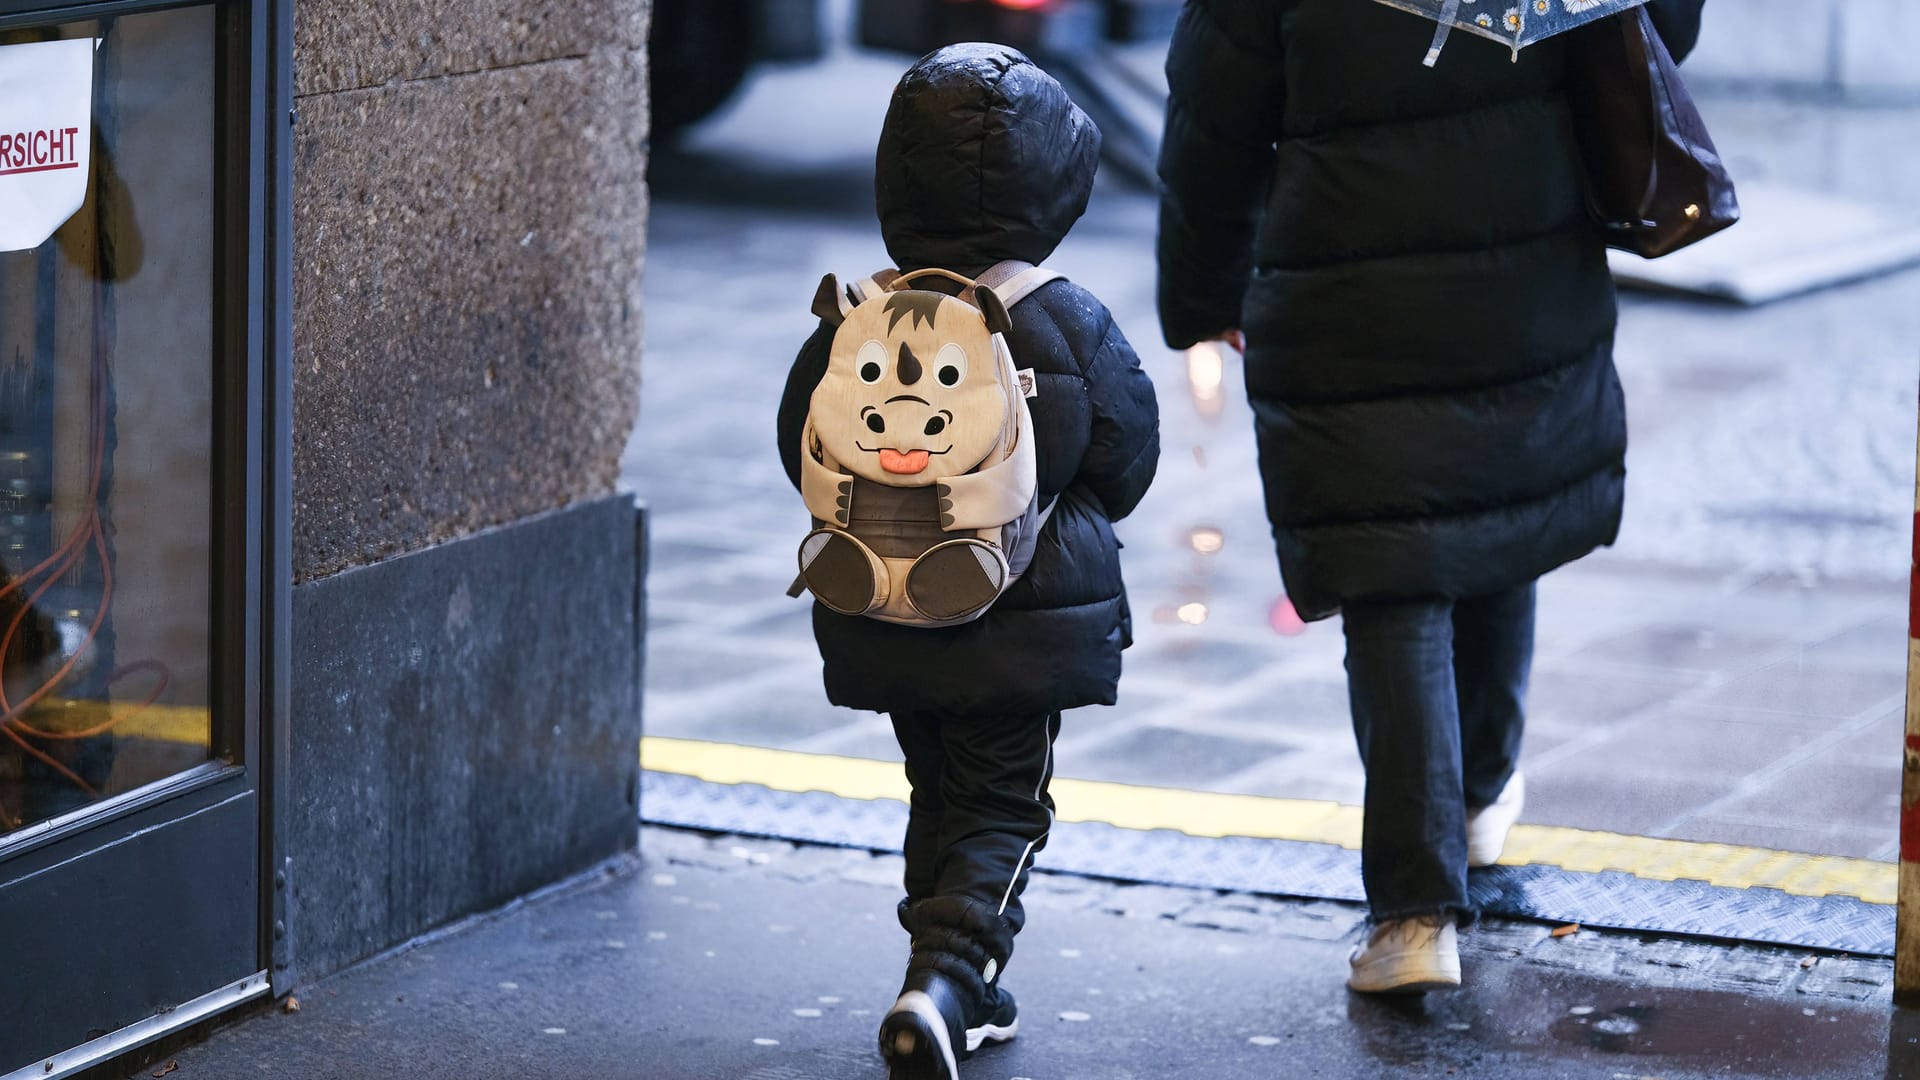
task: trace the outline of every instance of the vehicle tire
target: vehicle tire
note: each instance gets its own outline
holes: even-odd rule
[[[649,46],[652,121],[655,138],[665,138],[707,116],[722,106],[740,86],[750,65],[755,36],[751,24],[753,8],[749,0],[655,0]]]

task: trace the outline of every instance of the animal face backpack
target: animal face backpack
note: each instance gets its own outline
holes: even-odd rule
[[[932,628],[968,622],[982,614],[1027,567],[1043,517],[1037,506],[1034,437],[1023,382],[1003,336],[1010,327],[1008,308],[1060,275],[1022,263],[1001,263],[973,281],[945,270],[885,271],[842,291],[833,274],[823,279],[812,310],[836,329],[826,373],[812,395],[801,448],[802,497],[815,521],[799,550],[800,575],[792,595],[806,589],[834,612]],[[959,297],[909,287],[912,281],[929,275],[950,279],[965,287]]]

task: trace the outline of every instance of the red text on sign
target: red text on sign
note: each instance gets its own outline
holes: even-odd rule
[[[79,167],[79,127],[0,132],[0,176]]]

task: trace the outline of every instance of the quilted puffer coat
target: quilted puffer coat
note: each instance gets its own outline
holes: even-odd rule
[[[1520,584],[1615,540],[1622,514],[1627,434],[1622,393],[1612,359],[1617,310],[1601,234],[1585,211],[1581,165],[1567,103],[1565,37],[1530,46],[1515,59],[1503,45],[1456,31],[1433,69],[1422,65],[1435,24],[1371,0],[1187,0],[1166,64],[1172,91],[1160,164],[1159,305],[1166,342],[1177,349],[1241,327],[1267,507],[1288,592],[1305,618],[1328,617],[1346,600],[1480,595]],[[1703,0],[1656,0],[1653,15],[1677,55],[1692,47]]]
[[[979,620],[959,626],[928,630],[842,615],[815,603],[813,619],[828,698],[838,705],[882,711],[930,711],[977,716],[1038,714],[1115,701],[1123,648],[1130,642],[1130,616],[1112,524],[1135,508],[1153,478],[1160,448],[1154,387],[1108,310],[1086,289],[1061,279],[1046,285],[1012,309],[1007,342],[1018,366],[1037,372],[1037,395],[1029,401],[1036,437],[1039,497],[1053,507],[1026,572]],[[972,278],[1003,259],[1043,263],[1085,210],[1098,161],[1100,132],[1055,81],[1018,51],[995,45],[959,45],[930,54],[902,77],[887,114],[877,156],[877,204],[883,240],[897,268],[943,267]],[[778,417],[778,448],[797,488],[801,434],[811,393],[826,369],[832,330],[823,324],[802,347],[789,376]]]

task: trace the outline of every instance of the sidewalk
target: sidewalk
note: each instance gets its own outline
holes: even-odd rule
[[[1630,410],[1629,493],[1621,544],[1546,579],[1526,753],[1531,823],[1887,860],[1896,854],[1915,430],[1920,270],[1751,309],[1624,295],[1618,358]],[[805,603],[785,598],[805,518],[774,457],[772,417],[788,362],[812,324],[805,304],[820,273],[869,271],[884,261],[871,211],[872,139],[900,62],[857,52],[825,65],[770,72],[719,122],[656,162],[643,415],[625,465],[626,481],[654,508],[646,712],[649,734],[898,760],[885,718],[832,708],[824,701]],[[1138,350],[1160,393],[1165,448],[1158,482],[1120,532],[1138,632],[1116,707],[1068,715],[1058,753],[1062,776],[1358,803],[1362,778],[1349,727],[1337,620],[1304,628],[1288,621],[1253,467],[1253,434],[1236,362],[1211,370],[1159,345],[1153,306],[1152,199],[1105,189],[1052,262],[1104,298]],[[1905,178],[1920,167],[1919,109],[1844,109],[1725,97],[1707,102],[1717,138],[1740,175],[1920,213]],[[824,108],[843,122],[794,140],[801,112]]]
[[[1360,998],[1343,989],[1344,957],[1361,928],[1359,907],[1096,881],[1038,873],[1028,895],[1031,918],[1007,980],[1023,1006],[1021,1036],[962,1065],[974,1080],[1270,1080],[1275,1077],[1470,1076],[1483,1079],[1920,1078],[1920,1018],[1889,1010],[1889,962],[1588,931],[1557,939],[1541,924],[1485,923],[1462,937],[1467,986],[1457,993],[1400,1001]],[[640,860],[299,991],[299,1012],[262,1014],[131,1074],[177,1080],[551,1077],[569,1080],[881,1080],[872,1034],[897,985],[906,939],[892,919],[901,866],[896,857],[648,828]]]

